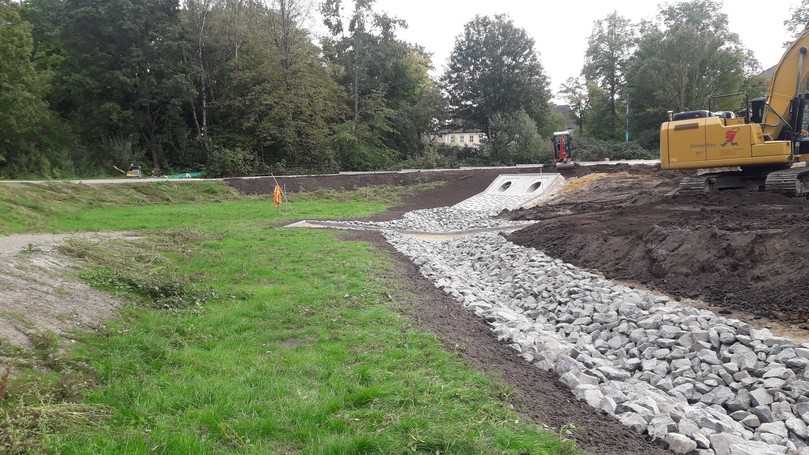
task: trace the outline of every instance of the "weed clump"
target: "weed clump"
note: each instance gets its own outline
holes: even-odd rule
[[[172,310],[198,309],[207,302],[217,297],[216,292],[208,288],[203,288],[182,277],[154,273],[138,276],[126,271],[116,270],[105,268],[100,268],[82,273],[81,277],[92,286],[111,292],[129,294],[140,298],[147,306],[159,309]]]

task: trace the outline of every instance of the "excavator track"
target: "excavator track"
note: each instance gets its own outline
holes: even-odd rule
[[[710,175],[705,175],[699,176],[684,177],[680,182],[677,194],[684,195],[700,194],[710,192],[711,190]]]
[[[809,192],[809,187],[806,180],[809,176],[809,167],[801,167],[772,172],[767,175],[765,186],[766,191],[779,193],[793,197],[800,196],[806,196]]]
[[[737,170],[730,170],[711,173],[698,174],[693,176],[684,177],[681,181],[676,194],[685,195],[700,194],[729,189],[745,188],[745,182],[741,173]]]

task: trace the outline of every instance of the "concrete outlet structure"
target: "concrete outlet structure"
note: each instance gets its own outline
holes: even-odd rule
[[[486,190],[454,206],[456,209],[498,212],[505,209],[512,210],[523,208],[529,208],[537,205],[554,194],[565,185],[565,178],[558,174],[505,174],[497,177]]]

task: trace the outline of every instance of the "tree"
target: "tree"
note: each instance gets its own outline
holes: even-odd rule
[[[515,26],[512,20],[503,15],[491,17],[478,17],[466,24],[462,35],[458,37],[451,55],[449,66],[442,79],[454,117],[470,126],[490,130],[495,114],[511,114],[523,111],[533,120],[540,129],[544,127],[549,112],[548,101],[550,97],[547,79],[535,48],[535,43],[526,31]]]
[[[51,111],[46,100],[50,90],[51,73],[37,68],[31,24],[22,19],[19,6],[7,0],[0,0],[0,133],[0,175],[12,176],[18,175],[56,176],[64,173],[69,167],[69,161],[65,149],[68,145],[66,131],[56,115]]]
[[[156,173],[166,162],[166,154],[177,153],[186,147],[187,130],[183,116],[183,102],[188,99],[189,86],[182,66],[178,0],[65,0],[65,17],[62,36],[66,53],[64,84],[65,109],[86,142],[95,146],[97,162],[107,161],[106,151],[97,145],[114,138],[129,141],[137,148],[144,151]]]
[[[576,120],[579,130],[584,130],[584,121],[586,115],[590,108],[590,99],[586,84],[581,78],[572,77],[562,84],[560,94],[564,96]]]
[[[337,169],[332,139],[334,135],[333,124],[340,120],[342,96],[339,86],[333,81],[310,37],[299,22],[307,13],[303,3],[275,1],[267,5],[256,2],[229,0],[217,0],[208,14],[205,53],[206,86],[209,111],[209,140],[214,149],[215,168],[220,169],[224,158],[233,158],[246,166],[253,166],[259,171],[270,165],[277,171],[333,171]],[[192,51],[196,49],[195,30],[192,11],[183,11]],[[202,99],[202,86],[196,82],[196,100]],[[192,80],[201,81],[192,71]],[[193,62],[195,52],[189,52]]]
[[[489,138],[488,142],[483,145],[483,153],[488,154],[493,163],[505,165],[526,164],[546,161],[549,157],[549,147],[548,142],[542,138],[534,121],[524,110],[508,114],[495,114],[492,119],[491,126],[492,134]]]
[[[588,83],[597,85],[605,96],[608,109],[604,112],[599,112],[596,116],[606,114],[610,122],[603,122],[607,129],[601,129],[598,136],[607,139],[617,138],[621,125],[619,121],[618,100],[626,82],[625,78],[626,68],[632,53],[634,28],[629,20],[614,12],[603,19],[596,21],[588,41],[588,48],[586,52],[586,61],[583,71]]]
[[[638,46],[627,71],[627,80],[631,97],[634,129],[640,133],[639,139],[646,146],[656,145],[660,122],[664,120],[666,110],[681,111],[707,108],[708,98],[714,94],[735,92],[745,87],[757,66],[750,51],[744,48],[736,34],[729,31],[727,16],[721,12],[721,4],[712,0],[692,0],[666,7],[661,10],[657,22],[641,24]]]
[[[210,89],[209,84],[210,72],[209,42],[212,26],[211,22],[212,10],[214,6],[214,0],[186,0],[184,15],[187,37],[192,39],[194,44],[193,49],[186,58],[193,66],[194,70],[190,72],[192,81],[197,85],[196,96],[190,97],[190,107],[196,131],[196,137],[207,149],[209,144],[208,130]]]
[[[346,23],[342,15],[342,4],[340,0],[327,0],[321,6],[324,22],[332,34],[321,41],[324,58],[330,65],[335,79],[349,95],[348,109],[351,115],[343,124],[338,126],[335,140],[340,162],[344,167],[368,169],[388,166],[393,160],[411,158],[424,150],[422,138],[432,127],[440,102],[438,89],[428,76],[431,65],[430,56],[421,48],[396,38],[397,31],[407,25],[404,21],[373,11],[374,0],[355,1],[354,10]]]
[[[800,4],[797,5],[790,9],[790,17],[784,21],[784,24],[791,33],[796,37],[803,33],[809,24],[809,0],[801,0]],[[788,42],[784,44],[789,46],[792,42]]]

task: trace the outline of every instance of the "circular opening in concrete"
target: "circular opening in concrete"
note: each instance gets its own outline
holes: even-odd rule
[[[543,182],[539,181],[537,182],[536,182],[529,187],[528,192],[534,192],[538,190],[541,187],[542,183]]]
[[[504,192],[508,190],[512,185],[512,182],[508,181],[509,182],[505,182],[499,189],[500,192]]]

